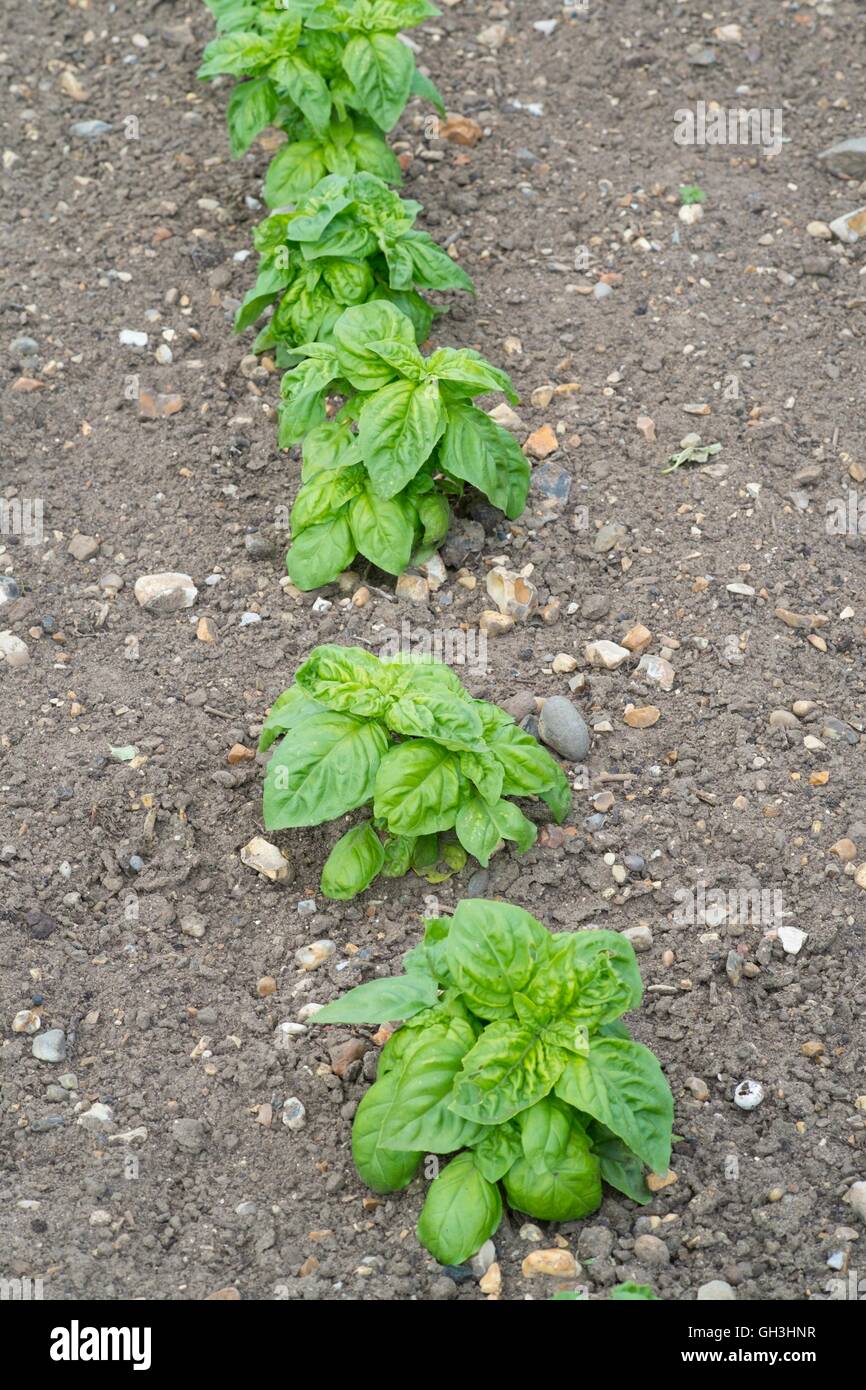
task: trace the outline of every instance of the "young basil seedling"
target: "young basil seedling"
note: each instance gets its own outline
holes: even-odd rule
[[[569,1221],[585,1217],[601,1204],[602,1180],[640,1204],[650,1200],[643,1167],[665,1175],[671,1154],[673,1103],[669,1085],[654,1054],[631,1038],[619,1016],[641,1004],[642,984],[633,948],[623,936],[603,929],[553,934],[525,910],[502,902],[471,899],[460,901],[452,917],[428,920],[423,941],[405,956],[405,975],[364,983],[316,1013],[313,1023],[379,1024],[388,1018],[404,1020],[382,1050],[377,1079],[355,1112],[352,1149],[360,1176],[377,1193],[399,1190],[411,1183],[425,1154],[456,1154],[431,1183],[418,1225],[418,1238],[442,1265],[460,1265],[496,1231],[502,1212],[501,1182],[510,1207],[539,1220]]]
[[[294,349],[301,363],[282,378],[278,441],[284,449],[304,438],[302,484],[291,513],[292,544],[286,560],[289,577],[305,591],[333,581],[359,553],[394,576],[430,555],[446,536],[450,519],[449,496],[459,495],[468,482],[511,518],[521,515],[531,479],[527,459],[511,434],[471,402],[475,396],[499,390],[517,401],[509,376],[470,349],[442,348],[425,357],[417,349],[412,321],[390,303],[372,302],[346,309],[334,324],[331,343],[306,343]],[[333,420],[326,420],[326,401],[330,394],[345,396],[347,401]]]
[[[232,154],[239,158],[263,129],[275,124],[289,137],[270,163],[265,188],[268,205],[276,207],[302,197],[328,173],[346,175],[362,169],[399,186],[401,167],[382,136],[397,123],[411,95],[429,100],[443,116],[443,101],[434,84],[417,70],[412,51],[397,34],[441,13],[425,0],[252,0],[204,0],[217,20],[218,36],[206,48],[198,76],[204,79],[225,75],[246,79],[233,89],[227,115]]]
[[[297,672],[295,684],[278,698],[264,723],[259,746],[262,751],[281,739],[267,767],[263,800],[265,826],[271,830],[318,825],[370,805],[374,816],[351,828],[336,844],[323,869],[321,889],[330,899],[348,900],[366,889],[379,874],[398,878],[412,869],[435,882],[462,867],[470,853],[484,866],[506,839],[524,853],[536,840],[537,829],[509,797],[541,797],[559,823],[571,808],[571,786],[555,759],[498,706],[471,697],[451,668],[432,660],[382,660],[360,648],[325,645],[316,648]]]
[[[276,213],[260,223],[253,237],[260,255],[259,274],[237,313],[235,328],[240,332],[254,324],[272,304],[275,311],[252,345],[255,352],[276,348],[278,365],[287,366],[296,363],[295,347],[306,342],[332,342],[334,326],[346,308],[371,301],[387,300],[411,319],[418,343],[425,341],[438,311],[417,292],[418,288],[438,290],[473,290],[471,279],[429,235],[413,228],[420,204],[400,198],[376,175],[361,173],[347,177],[337,174],[326,177],[289,212]]]

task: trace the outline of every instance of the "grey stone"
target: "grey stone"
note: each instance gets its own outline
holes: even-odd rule
[[[174,1121],[172,1127],[172,1137],[178,1146],[192,1153],[199,1153],[204,1149],[207,1137],[207,1129],[205,1124],[202,1120],[187,1118],[182,1118]]]
[[[659,1237],[648,1234],[644,1234],[637,1237],[634,1247],[634,1253],[639,1262],[643,1264],[659,1266],[667,1265],[670,1260],[670,1255],[667,1247]]]
[[[736,1301],[736,1295],[730,1284],[722,1280],[713,1280],[699,1287],[697,1294],[697,1301]]]
[[[593,549],[598,553],[607,553],[616,547],[620,540],[624,539],[627,534],[627,528],[619,522],[611,522],[602,526],[596,534],[593,543]]]
[[[38,1035],[32,1043],[32,1054],[37,1060],[49,1062],[63,1062],[66,1057],[66,1038],[63,1030],[55,1028]]]
[[[589,751],[590,735],[586,723],[571,701],[563,696],[554,696],[544,701],[539,719],[539,731],[542,741],[565,758],[573,762],[582,762]]]
[[[848,177],[856,179],[866,179],[866,134],[841,141],[819,153],[818,158],[832,174],[841,177]]]
[[[199,592],[189,575],[175,572],[161,572],[140,577],[136,581],[134,588],[135,597],[140,606],[153,613],[167,613],[191,607],[195,602]]]
[[[93,140],[111,132],[114,127],[110,124],[98,119],[74,122],[69,128],[71,134],[78,138]]]
[[[13,601],[20,596],[20,589],[16,581],[10,576],[0,575],[0,606]]]

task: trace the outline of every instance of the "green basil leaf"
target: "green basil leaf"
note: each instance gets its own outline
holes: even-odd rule
[[[243,155],[257,135],[275,119],[277,105],[276,95],[272,84],[268,78],[262,77],[238,84],[230,96],[227,109],[227,119],[232,156],[238,158]]]
[[[599,1159],[603,1181],[640,1205],[646,1205],[652,1201],[652,1195],[646,1183],[644,1166],[623,1141],[611,1133],[605,1126],[593,1122],[588,1133],[593,1149]]]
[[[265,201],[269,207],[281,207],[296,202],[316,186],[328,173],[320,142],[311,140],[289,142],[278,150],[267,169],[264,186]]]
[[[502,1216],[502,1203],[497,1187],[486,1180],[478,1170],[471,1153],[466,1152],[453,1159],[431,1184],[417,1227],[418,1240],[441,1265],[459,1265],[471,1257],[497,1229]]]
[[[463,1058],[476,1041],[471,1026],[457,1018],[420,1030],[418,1044],[405,1054],[397,1078],[395,1104],[382,1131],[383,1143],[397,1149],[442,1154],[450,1153],[475,1143],[482,1135],[482,1127],[456,1115],[448,1106],[455,1076],[459,1072]]]
[[[513,905],[477,899],[464,899],[456,907],[447,941],[448,965],[457,986],[463,993],[470,1008],[483,1019],[499,1019],[513,1014],[513,994],[523,989],[547,954],[550,935],[540,922],[522,909]]]
[[[517,1118],[521,1133],[521,1144],[523,1156],[534,1166],[550,1167],[566,1153],[572,1129],[572,1113],[569,1107],[550,1095],[528,1109],[521,1112]]]
[[[521,1157],[504,1176],[504,1184],[509,1203],[514,1208],[538,1219],[560,1221],[579,1220],[600,1207],[602,1195],[599,1162],[590,1150],[586,1138],[579,1129],[572,1129],[563,1152],[543,1161]]]
[[[307,591],[320,587],[335,580],[339,574],[350,566],[356,554],[356,549],[347,518],[341,514],[325,522],[306,528],[294,539],[286,558],[286,566],[289,577],[300,589]]]
[[[368,486],[354,500],[349,510],[349,522],[357,550],[379,568],[393,575],[400,575],[408,566],[414,546],[417,514],[413,505],[404,496],[396,496],[386,500],[375,496]]]
[[[361,5],[356,4],[353,17],[359,22],[363,23],[365,29],[374,30],[389,30],[395,32],[421,24],[425,19],[440,17],[441,11],[428,0],[361,0]]]
[[[367,300],[374,286],[373,276],[367,263],[344,259],[331,259],[323,267],[323,276],[337,301],[344,306],[356,305]]]
[[[425,232],[410,230],[403,234],[395,250],[402,252],[408,262],[405,283],[438,290],[463,290],[474,294],[474,285],[472,279],[458,263]],[[513,388],[509,381],[507,387],[497,384],[476,386],[473,395],[492,390],[505,390],[515,404],[518,398],[513,392]],[[454,376],[454,380],[465,383],[465,376]],[[403,287],[392,278],[391,285],[397,288]],[[505,373],[497,373],[498,378],[504,377]],[[496,371],[486,363],[491,373]]]
[[[338,420],[326,420],[309,432],[304,439],[302,479],[306,482],[323,471],[346,468],[361,462],[360,450],[356,438],[346,423]]]
[[[324,896],[333,900],[349,900],[366,890],[382,869],[384,862],[384,852],[381,842],[368,821],[347,831],[333,848],[324,866],[321,879],[321,890]]]
[[[362,648],[324,644],[315,648],[296,673],[296,681],[312,698],[320,702],[325,708],[362,717],[376,718],[384,713],[390,701],[391,678],[375,656]]]
[[[366,128],[362,126],[356,129],[347,147],[358,169],[374,174],[387,183],[399,186],[402,182],[402,171],[398,160],[379,132],[372,124]]]
[[[412,322],[394,306],[379,299],[347,309],[335,325],[333,336],[342,375],[359,391],[374,392],[392,382],[395,374],[394,369],[369,345],[386,341],[393,341],[414,347],[415,337]]]
[[[556,784],[561,768],[536,739],[509,720],[492,727],[489,723],[485,725],[485,740],[490,751],[502,767],[504,775],[503,795],[529,796],[540,795]],[[483,722],[487,713],[483,708],[480,712]]]
[[[272,706],[268,715],[263,724],[258,746],[260,752],[264,752],[283,734],[294,729],[308,718],[323,711],[324,707],[311,697],[300,686],[294,685],[279,696]]]
[[[368,36],[359,35],[349,41],[342,55],[343,67],[364,104],[365,110],[383,130],[390,130],[399,119],[408,101],[415,67],[413,54],[402,41],[388,34],[375,33]]]
[[[425,361],[415,345],[386,340],[369,344],[371,349],[403,377],[414,382],[419,382],[425,374]]]
[[[267,40],[253,32],[238,31],[215,39],[208,44],[204,51],[202,64],[196,76],[205,79],[224,74],[246,77],[269,61],[271,55]]]
[[[266,827],[271,830],[322,824],[363,805],[372,797],[379,767],[388,746],[387,735],[378,724],[331,711],[306,719],[293,738],[283,740],[269,761],[264,786],[264,817]]]
[[[463,1070],[456,1079],[451,1104],[456,1113],[484,1124],[503,1123],[545,1097],[555,1085],[568,1055],[560,1049],[548,1046],[536,1030],[505,1017],[489,1024],[463,1062]]]
[[[650,1051],[641,1044],[616,1038],[597,1037],[590,1039],[589,1057],[570,1056],[557,1082],[556,1093],[562,1100],[601,1122],[655,1172],[663,1176],[668,1170],[670,1160],[673,1104],[670,1088],[658,1061]]]
[[[354,467],[320,473],[301,486],[293,505],[290,516],[292,534],[295,539],[308,527],[326,521],[341,509],[346,502],[357,496],[364,486],[365,474],[361,465]]]
[[[487,749],[463,752],[460,757],[460,772],[473,783],[483,800],[491,805],[498,803],[501,797],[503,782],[503,771],[501,765]]]
[[[423,529],[422,546],[434,549],[447,537],[451,515],[450,507],[445,497],[438,493],[431,491],[415,499],[419,520]]]
[[[639,1284],[633,1281],[627,1281],[613,1287],[609,1295],[610,1301],[660,1301],[650,1286]]]
[[[475,395],[492,391],[501,391],[515,404],[518,399],[508,375],[485,360],[480,354],[469,349],[458,350],[445,348],[432,353],[427,360],[427,369],[430,374],[448,382],[452,386],[465,386],[467,395]]]
[[[385,715],[385,722],[392,731],[404,736],[432,739],[450,748],[471,747],[480,741],[482,730],[480,719],[471,701],[444,688],[436,686],[418,687],[413,684],[390,705]]]
[[[456,818],[459,804],[459,769],[455,755],[436,743],[421,739],[394,747],[382,758],[375,784],[374,814],[384,819],[393,834],[425,835],[452,828]]]
[[[558,824],[562,823],[570,813],[572,802],[572,787],[562,768],[551,759],[555,766],[556,770],[553,783],[549,788],[539,793],[540,797],[547,805]]]
[[[372,294],[372,301],[388,302],[412,322],[416,342],[423,343],[428,337],[433,323],[439,311],[434,309],[422,296],[413,291],[393,291],[387,285],[379,284]]]
[[[284,287],[290,272],[272,267],[260,271],[255,283],[247,293],[238,310],[235,320],[235,332],[242,332],[256,321]]]
[[[453,399],[446,407],[447,422],[440,449],[440,465],[449,475],[467,481],[482,492],[511,519],[520,515],[524,508],[530,480],[529,464],[513,437],[488,416],[466,402]]]
[[[375,492],[386,500],[401,491],[427,461],[441,436],[446,421],[437,383],[429,380],[418,384],[403,379],[384,387],[364,403],[359,418],[359,438],[363,457]]]
[[[491,804],[478,795],[472,795],[465,800],[458,815],[455,827],[460,842],[469,853],[473,854],[483,867],[487,867],[490,857],[505,839],[515,841],[519,852],[524,853],[534,844],[537,837],[537,828],[514,804],[504,799]]]
[[[384,863],[381,871],[383,876],[389,878],[403,877],[408,872],[412,863],[412,858],[416,843],[415,836],[396,836],[388,834],[384,843]]]
[[[331,112],[331,96],[324,79],[297,54],[278,58],[269,70],[269,75],[274,83],[286,93],[299,109],[316,134],[323,135],[328,128]]]
[[[438,991],[437,983],[415,974],[384,979],[375,979],[355,987],[340,998],[317,1012],[312,1020],[317,1024],[376,1024],[407,1019],[436,1003]]]
[[[434,83],[417,69],[413,74],[411,94],[417,96],[430,102],[444,120],[446,114],[446,110],[443,97]]]
[[[352,1131],[352,1152],[357,1169],[364,1182],[375,1192],[384,1193],[400,1190],[408,1186],[417,1171],[423,1154],[389,1150],[381,1143],[381,1129],[394,1104],[395,1084],[394,1073],[386,1073],[372,1085],[361,1101],[354,1119]]]
[[[484,1177],[491,1182],[498,1182],[520,1157],[522,1153],[520,1130],[517,1121],[511,1121],[497,1126],[485,1126],[481,1138],[473,1147],[473,1154],[476,1165]]]
[[[546,1034],[548,1040],[570,1049],[576,1029],[596,1028],[639,1006],[642,995],[642,983],[633,948],[626,938],[617,933],[597,930],[552,936],[549,954],[523,992],[528,999],[547,1021]],[[585,1051],[582,1045],[575,1050]]]

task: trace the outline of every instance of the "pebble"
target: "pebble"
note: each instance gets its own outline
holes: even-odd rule
[[[526,1223],[519,1228],[519,1237],[524,1241],[536,1243],[543,1241],[543,1234],[538,1226],[532,1223]]]
[[[850,862],[856,858],[857,852],[857,847],[851,839],[844,837],[832,845],[830,849],[830,853],[835,855],[843,862]]]
[[[621,933],[631,944],[636,953],[643,953],[648,951],[652,948],[654,939],[651,929],[646,925],[637,925],[626,929]]]
[[[730,1284],[722,1280],[713,1280],[700,1286],[697,1292],[697,1301],[735,1301],[736,1295]]]
[[[545,700],[539,718],[539,733],[543,742],[569,761],[582,762],[586,756],[590,745],[590,734],[585,721],[570,700],[563,696],[554,696]]]
[[[631,654],[627,648],[612,641],[602,640],[596,642],[588,643],[584,649],[584,655],[591,666],[609,670],[617,669]]]
[[[502,1278],[500,1265],[495,1260],[479,1281],[479,1288],[482,1293],[492,1298],[498,1297],[502,1286]]]
[[[65,1061],[66,1057],[66,1038],[63,1030],[55,1028],[46,1031],[35,1038],[32,1045],[32,1056],[38,1060],[53,1063]]]
[[[555,657],[552,663],[552,669],[555,674],[565,674],[575,671],[577,664],[577,659],[572,655],[565,653],[558,653]]]
[[[738,1084],[734,1092],[733,1101],[739,1108],[747,1111],[757,1108],[762,1102],[764,1098],[764,1090],[761,1083],[747,1079]]]
[[[126,329],[120,331],[118,338],[120,345],[140,348],[145,348],[148,344],[148,334],[144,332]]]
[[[728,952],[726,963],[726,974],[728,979],[733,987],[737,987],[741,982],[743,971],[743,958],[735,949]]]
[[[783,926],[777,929],[778,938],[785,952],[791,955],[797,955],[807,939],[807,933],[799,928],[792,926]]]
[[[659,685],[662,690],[669,691],[673,688],[675,677],[675,671],[672,665],[666,660],[658,656],[647,654],[642,656],[638,666],[638,673],[643,673],[648,680]]]
[[[866,1223],[866,1181],[858,1181],[853,1184],[845,1195],[843,1200],[846,1204],[850,1205],[859,1217]]]
[[[293,868],[277,847],[262,837],[255,837],[240,849],[241,862],[273,882],[288,882],[293,875]]]
[[[111,132],[113,128],[112,124],[98,119],[91,119],[70,124],[69,131],[74,137],[93,140]]]
[[[652,634],[645,625],[638,623],[627,632],[623,639],[622,645],[635,654],[642,652],[652,640]]]
[[[143,609],[155,613],[166,613],[189,608],[194,604],[198,595],[198,591],[190,576],[175,572],[161,572],[140,577],[135,581],[134,591],[136,600]]]
[[[602,300],[612,295],[612,287],[608,284],[602,281],[598,281],[593,287],[592,293],[592,297],[597,300]]]
[[[297,1131],[303,1128],[306,1122],[306,1110],[301,1101],[296,1097],[291,1097],[284,1104],[282,1114],[282,1122],[289,1130]]]
[[[832,233],[828,224],[822,221],[815,220],[808,223],[806,229],[807,234],[814,239],[832,240]]]
[[[818,154],[817,158],[822,161],[833,175],[858,179],[866,179],[866,134],[840,141]]]
[[[774,728],[793,728],[798,727],[799,721],[795,714],[786,709],[779,708],[774,710],[769,714],[768,724]]]
[[[14,1033],[31,1035],[39,1031],[41,1024],[41,1016],[38,1008],[29,1010],[22,1010],[16,1013],[11,1024],[11,1028]]]
[[[630,727],[641,729],[649,728],[656,724],[661,717],[661,710],[652,705],[640,707],[628,705],[623,716],[624,722]]]
[[[523,1260],[521,1268],[525,1279],[541,1276],[549,1276],[563,1278],[574,1278],[578,1272],[578,1266],[571,1251],[560,1249],[543,1249],[533,1251]]]
[[[619,522],[611,522],[603,525],[597,532],[593,541],[593,549],[598,553],[607,553],[614,549],[627,535],[627,528]]]
[[[307,946],[300,948],[295,954],[295,960],[299,967],[306,971],[311,971],[323,964],[336,952],[336,945],[333,941],[325,939],[314,942]]]
[[[645,868],[645,861],[642,856],[635,854],[627,854],[623,856],[623,862],[626,868],[632,873],[639,874],[643,872]]]
[[[634,1256],[640,1263],[658,1266],[667,1265],[670,1261],[670,1254],[666,1245],[659,1237],[653,1235],[645,1234],[637,1237],[634,1246]]]
[[[703,1079],[696,1076],[692,1076],[687,1079],[685,1085],[695,1099],[702,1103],[710,1098],[710,1092],[706,1083]]]
[[[0,575],[0,606],[13,601],[20,597],[20,589],[16,581],[10,576]]]
[[[476,1279],[481,1279],[487,1272],[493,1264],[496,1258],[496,1249],[493,1241],[489,1239],[484,1242],[479,1251],[471,1258],[470,1267]]]
[[[19,669],[28,664],[30,657],[27,645],[19,638],[7,630],[0,633],[0,655],[11,669]]]
[[[539,460],[545,459],[559,448],[559,440],[554,430],[548,423],[529,435],[524,446],[524,452]]]
[[[90,1109],[78,1116],[77,1124],[95,1133],[111,1133],[116,1127],[112,1108],[108,1105],[100,1103],[94,1103]]]

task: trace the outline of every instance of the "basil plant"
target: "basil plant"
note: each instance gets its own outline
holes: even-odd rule
[[[366,889],[378,876],[401,877],[411,869],[437,882],[463,866],[469,853],[485,866],[507,839],[523,853],[536,841],[537,829],[510,797],[540,797],[558,822],[564,820],[571,806],[571,787],[561,767],[545,749],[496,705],[472,698],[450,667],[431,659],[381,659],[360,648],[322,644],[297,671],[295,684],[276,700],[264,724],[259,746],[264,751],[280,740],[268,763],[264,791],[264,823],[271,830],[319,825],[366,807],[373,815],[350,828],[335,845],[324,867],[320,889],[329,899],[348,900]]]
[[[428,919],[423,941],[404,957],[405,975],[364,983],[314,1014],[313,1024],[379,1024],[384,1020],[404,1020],[382,1049],[377,1079],[360,1103],[353,1122],[352,1151],[359,1175],[377,1193],[400,1191],[413,1180],[426,1155],[453,1155],[429,1186],[417,1229],[420,1243],[443,1265],[458,1265],[470,1258],[499,1227],[504,1197],[513,1210],[540,1220],[569,1221],[586,1217],[601,1205],[603,1181],[640,1204],[651,1200],[643,1169],[666,1174],[671,1155],[673,1104],[670,1087],[653,1052],[632,1039],[620,1016],[641,1004],[642,984],[633,947],[620,933],[591,929],[554,934],[526,911],[501,901],[461,900],[452,917]]]

